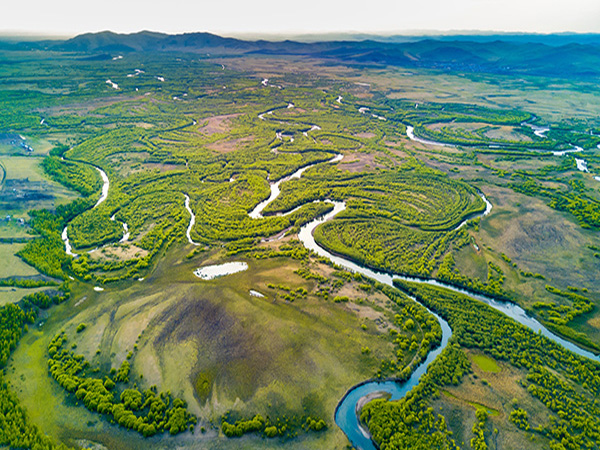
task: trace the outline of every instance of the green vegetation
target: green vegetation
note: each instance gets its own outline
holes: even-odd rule
[[[496,372],[494,373],[500,372],[501,369],[494,359],[488,357],[484,355],[477,354],[471,357],[472,361],[482,370],[488,372]]]
[[[278,436],[289,438],[296,436],[298,428],[313,431],[321,431],[326,429],[326,424],[324,420],[308,416],[285,418],[283,421],[278,419],[273,423],[269,418],[265,419],[259,414],[248,420],[236,420],[234,424],[229,422],[230,418],[226,415],[222,419],[221,429],[226,437],[239,437],[245,434],[255,432],[267,438],[274,438]]]
[[[484,431],[485,426],[488,416],[488,412],[484,409],[477,409],[476,414],[477,421],[474,425],[472,430],[475,436],[475,437],[471,439],[470,443],[473,450],[487,450],[488,448],[485,440]]]
[[[66,276],[64,271],[70,262],[70,258],[64,253],[64,245],[61,238],[61,233],[62,229],[68,220],[84,210],[89,204],[83,200],[78,200],[66,206],[59,206],[55,214],[45,210],[29,212],[32,218],[30,223],[31,227],[35,232],[39,233],[40,237],[29,242],[18,254],[22,258],[41,272],[52,277],[64,279]]]
[[[56,449],[58,450],[67,449],[67,447],[61,444],[57,445],[49,438],[40,431],[36,426],[31,424],[27,419],[26,411],[23,410],[16,395],[9,389],[3,375],[0,375],[0,404],[2,411],[2,417],[0,420],[0,444],[16,448]]]
[[[527,195],[540,197],[546,199],[550,207],[559,211],[567,212],[573,215],[577,220],[580,226],[584,228],[600,229],[600,204],[598,200],[585,194],[579,190],[575,190],[575,192],[566,192],[563,190],[546,187],[531,179],[527,179],[524,181],[509,183],[509,186],[517,192]]]
[[[56,286],[59,284],[54,281],[38,279],[27,279],[11,278],[6,279],[0,279],[0,286],[12,286],[24,288],[33,288],[45,286]]]
[[[121,385],[129,383],[129,363],[125,360],[112,379],[107,376],[99,378],[88,375],[89,362],[83,357],[65,348],[67,341],[65,334],[58,334],[48,345],[48,369],[51,375],[64,389],[73,394],[90,410],[108,416],[110,420],[126,428],[135,430],[146,437],[166,431],[173,435],[184,431],[196,424],[197,419],[187,412],[185,402],[177,398],[172,399],[168,393],[157,393],[155,387],[146,390],[142,393],[136,386],[125,388]],[[82,332],[79,325],[76,332]]]
[[[98,173],[90,166],[85,164],[67,161],[60,158],[69,148],[61,145],[53,149],[48,157],[43,160],[42,165],[43,169],[51,178],[72,189],[77,191],[85,197],[93,195],[98,192],[102,184]]]
[[[29,422],[26,412],[21,406],[17,397],[5,380],[3,369],[0,374],[0,409],[2,413],[0,417],[0,444],[18,448],[67,449],[64,445],[55,443],[43,433],[34,425]],[[66,298],[60,294],[51,298],[44,293],[37,293],[24,297],[18,305],[10,304],[0,308],[0,370],[5,368],[10,355],[15,349],[23,333],[27,331],[28,325],[34,323],[40,309],[47,309],[51,304],[63,302]]]
[[[465,372],[465,356],[460,347],[478,349],[493,358],[527,370],[526,378],[522,380],[530,395],[538,399],[548,408],[550,413],[547,422],[539,425],[534,432],[548,439],[552,448],[562,448],[574,449],[595,444],[599,440],[595,399],[600,391],[600,367],[597,363],[571,353],[544,337],[520,325],[486,305],[459,294],[439,288],[418,285],[398,281],[397,283],[447,320],[453,328],[453,344],[444,351],[445,357],[437,360],[429,369],[424,381],[404,399],[398,402],[373,401],[364,408],[361,416],[369,425],[377,442],[389,448],[410,448],[406,444],[412,442],[421,442],[419,436],[425,434],[423,443],[430,432],[440,440],[440,448],[453,445],[449,437],[442,433],[444,418],[435,419],[430,408],[428,425],[424,427],[422,419],[417,426],[411,426],[410,415],[415,413],[414,404],[421,402],[417,411],[424,411],[428,399],[436,398],[438,388],[448,384],[459,384],[462,376]],[[475,428],[475,443],[481,447],[485,441],[481,431],[483,421],[479,418]],[[520,427],[526,427],[526,414],[518,412],[511,415],[511,420]],[[443,376],[439,372],[442,368],[449,373],[459,371],[455,378],[448,380],[448,373]],[[449,355],[462,355],[461,359],[449,360]]]
[[[59,52],[16,52],[0,50],[0,75],[11,82],[0,89],[0,210],[14,216],[1,230],[3,267],[0,284],[12,296],[28,294],[23,300],[0,308],[0,446],[46,448],[89,435],[106,447],[151,448],[188,445],[187,437],[144,439],[156,434],[194,431],[200,417],[203,445],[227,448],[247,447],[340,448],[347,442],[333,422],[332,411],[347,388],[368,378],[407,378],[442,338],[436,319],[402,293],[336,267],[305,249],[296,237],[300,227],[334,208],[326,199],[346,202],[347,210],[315,230],[315,238],[324,248],[375,269],[442,280],[478,292],[518,302],[555,332],[598,350],[600,282],[597,278],[600,193],[594,177],[600,169],[596,86],[531,77],[449,74],[415,69],[410,77],[389,68],[347,67],[286,59],[285,66],[250,56],[231,59],[232,70],[202,55],[130,52],[122,59],[101,61]],[[598,447],[598,368],[469,298],[440,289],[399,283],[450,323],[455,336],[415,389],[401,402],[377,400],[366,405],[360,415],[381,448],[492,448],[500,428],[540,447],[556,450]],[[192,276],[196,267],[234,259],[248,262],[249,271],[205,283]],[[493,389],[509,405],[500,377],[528,398],[502,413],[481,401],[483,389]],[[263,219],[251,219],[247,214],[270,195],[270,184],[311,164],[317,165],[280,185],[281,195],[265,209]],[[578,171],[574,156],[551,154],[580,144],[591,174]],[[445,402],[466,403],[470,415],[458,419],[435,409]],[[406,139],[407,124],[420,137],[456,145],[434,148]],[[111,180],[108,198],[96,207],[102,183],[97,167]],[[480,191],[495,204],[490,216],[458,226],[486,209]],[[591,106],[575,118],[564,112],[574,101]],[[77,258],[67,256],[61,235],[65,227]],[[34,151],[10,142],[19,134],[26,136]],[[543,138],[524,122],[550,125]],[[36,411],[53,407],[62,413],[51,419]],[[27,342],[35,352],[16,345],[32,325]],[[191,217],[185,206],[186,195],[196,220],[186,236]],[[37,405],[27,397],[35,389],[44,394]],[[263,75],[284,87],[260,86]],[[536,220],[528,229],[520,229],[532,214]],[[345,156],[338,164],[328,162],[338,153]],[[105,83],[107,78],[119,83],[118,91]],[[39,312],[68,299],[69,304]]]

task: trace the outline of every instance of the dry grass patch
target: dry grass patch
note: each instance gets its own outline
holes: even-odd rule
[[[233,139],[222,140],[212,143],[205,145],[208,149],[216,151],[220,153],[228,153],[236,150],[244,144],[251,142],[255,137],[252,135],[244,137]]]
[[[377,136],[375,133],[371,132],[362,132],[354,134],[355,137],[367,139],[373,138]]]
[[[345,155],[344,159],[340,162],[339,166],[340,170],[344,170],[352,173],[373,170],[378,167],[383,169],[383,166],[375,161],[376,154],[370,153],[363,153],[359,152],[357,153],[349,153]]]
[[[224,115],[214,116],[204,120],[202,125],[196,129],[201,133],[209,136],[218,133],[223,133],[227,132],[231,130],[232,126],[231,120],[237,117],[241,114],[230,114]]]
[[[529,142],[533,142],[531,138],[519,132],[517,128],[513,126],[503,125],[493,125],[482,122],[441,122],[426,125],[428,129],[438,132],[444,128],[447,128],[453,130],[465,130],[469,132],[474,133],[485,128],[488,128],[482,134],[488,138],[493,139]]]
[[[91,259],[100,259],[123,260],[129,260],[135,258],[142,258],[148,255],[148,251],[132,244],[127,244],[123,245],[118,244],[114,245],[108,245],[89,254]]]

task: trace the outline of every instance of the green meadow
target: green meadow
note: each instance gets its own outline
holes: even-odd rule
[[[345,202],[346,210],[314,230],[315,241],[323,248],[372,269],[437,280],[519,305],[556,334],[596,353],[600,352],[600,238],[600,149],[600,105],[592,84],[586,80],[374,67],[298,57],[252,56],[205,57],[186,53],[130,52],[122,58],[99,60],[68,52],[0,52],[0,77],[14,79],[13,89],[0,87],[0,132],[26,137],[34,152],[0,139],[0,217],[14,216],[0,223],[0,364],[2,374],[0,410],[6,411],[0,444],[13,448],[232,448],[348,449],[348,440],[334,422],[335,408],[348,389],[369,379],[405,379],[441,340],[440,324],[420,303],[448,321],[454,336],[411,394],[400,401],[374,400],[362,408],[361,417],[379,448],[522,448],[559,450],[598,447],[599,365],[570,353],[472,298],[445,289],[400,282],[394,289],[345,270],[308,251],[297,238],[301,227],[333,209],[327,201]],[[193,274],[198,268],[230,262],[246,262],[247,270],[207,281]],[[303,173],[280,183],[280,194],[254,219],[249,214],[271,195],[272,183],[305,169]],[[531,123],[551,128],[544,137],[534,134]],[[585,159],[589,172],[580,171],[575,157]],[[418,139],[446,144],[437,145],[408,138],[410,126]],[[65,253],[64,229],[75,257]],[[559,154],[579,144],[581,153]],[[494,206],[487,216],[484,197]]]

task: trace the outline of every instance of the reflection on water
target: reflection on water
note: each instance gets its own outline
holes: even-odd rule
[[[232,262],[216,265],[207,266],[199,268],[194,271],[194,275],[204,280],[211,280],[223,276],[228,275],[247,270],[249,266],[244,262]]]

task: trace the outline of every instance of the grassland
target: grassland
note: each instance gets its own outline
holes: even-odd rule
[[[272,77],[290,71],[302,75],[320,73],[337,81],[343,87],[344,91],[364,100],[368,100],[383,95],[391,99],[400,99],[418,103],[460,103],[477,105],[490,108],[513,108],[532,112],[546,122],[558,122],[564,119],[595,120],[600,112],[600,104],[594,92],[596,87],[593,82],[586,80],[555,79],[546,77],[498,75],[478,73],[463,73],[429,70],[419,70],[388,67],[378,68],[366,66],[352,67],[327,63],[315,59],[311,60],[290,58],[283,60],[260,57],[254,58],[246,57],[216,60],[231,67],[261,76]]]
[[[31,156],[0,156],[0,164],[6,175],[3,181],[3,188],[0,198],[0,213],[2,217],[9,215],[26,219],[26,212],[32,209],[44,208],[53,209],[57,206],[69,203],[77,197],[75,193],[45,176],[41,167],[42,158]]]
[[[18,146],[2,143],[0,161],[5,172],[0,209],[30,219],[27,225],[1,224],[0,237],[8,240],[35,236],[35,241],[0,243],[1,277],[31,277],[43,272],[68,281],[66,302],[41,312],[12,355],[5,372],[11,388],[41,432],[71,446],[95,441],[109,448],[345,448],[347,440],[333,422],[334,407],[349,387],[370,377],[398,376],[435,343],[434,319],[365,281],[333,268],[306,252],[295,238],[300,226],[328,210],[325,198],[347,202],[345,213],[316,230],[315,237],[324,247],[375,268],[414,275],[436,277],[516,301],[559,332],[594,349],[600,344],[600,282],[595,275],[600,264],[597,218],[578,215],[578,208],[556,204],[566,198],[593,211],[600,197],[595,174],[578,172],[573,157],[527,150],[530,142],[545,142],[546,149],[564,148],[574,135],[585,135],[590,171],[600,167],[590,130],[597,129],[598,103],[585,82],[483,75],[350,67],[294,58],[233,58],[214,61],[183,55],[132,54],[114,61],[77,60],[65,53],[41,62],[31,55],[2,53],[13,64],[0,67],[0,77],[13,77],[20,88],[0,90],[0,129],[25,136],[35,152],[24,155]],[[492,352],[463,342],[460,351],[443,360],[457,377],[439,385],[443,395],[424,397],[417,415],[431,406],[444,415],[459,446],[468,447],[479,408],[490,411],[484,434],[490,448],[545,448],[551,439],[540,431],[533,440],[509,418],[517,407],[528,411],[531,424],[550,423],[552,414],[521,385],[529,372]],[[148,438],[110,423],[108,417],[92,412],[47,374],[48,344],[63,329],[77,352],[90,363],[85,376],[107,377],[126,360],[131,362],[130,388],[155,386],[185,400],[188,410],[200,419],[194,432]],[[236,439],[223,437],[221,420],[251,419],[256,414],[274,418],[312,416],[324,419],[328,429],[313,433],[300,428],[271,440],[254,433]],[[265,211],[265,219],[250,219],[247,214],[269,195],[269,184],[310,164],[317,164],[300,178],[283,183],[281,195]],[[248,271],[203,282],[192,274],[197,267],[229,261],[247,261]],[[458,147],[423,145],[406,138],[407,123],[458,141]],[[548,140],[537,137],[521,121],[535,117],[553,128]],[[484,210],[478,189],[494,204],[490,215],[457,230],[459,222]],[[22,294],[46,289],[1,288],[0,303],[17,302]],[[111,180],[108,198],[96,207],[101,183],[94,167],[101,167]],[[78,258],[66,257],[60,234],[65,226]],[[186,234],[190,216],[183,203],[187,194],[195,217],[189,245]],[[577,297],[555,293],[575,293],[589,301],[584,312],[576,305]],[[44,174],[41,164],[44,154],[53,165]],[[339,164],[325,164],[337,153],[345,156]],[[512,143],[510,148],[490,149],[493,142]],[[69,76],[60,75],[60,64],[69,64]],[[128,224],[129,238],[123,243],[123,223]],[[15,187],[31,197],[14,198]],[[28,210],[44,208],[52,212],[26,214]],[[106,84],[107,77],[120,85],[118,90]],[[590,108],[574,108],[585,101]],[[250,296],[250,289],[266,296]]]
[[[15,256],[26,244],[21,243],[16,243],[12,244],[0,244],[0,259],[4,263],[0,269],[0,278],[5,278],[11,276],[25,277],[38,274],[37,270],[23,262],[21,259]]]
[[[59,307],[34,336],[15,353],[10,378],[34,420],[45,429],[61,428],[60,437],[74,439],[85,430],[104,443],[115,430],[96,418],[82,420],[81,408],[71,404],[64,405],[55,388],[44,393],[44,403],[31,396],[34,386],[46,391],[50,382],[44,370],[32,370],[34,366],[43,367],[46,356],[45,349],[49,340],[61,329],[74,336],[77,324],[86,323],[87,329],[75,337],[78,351],[96,366],[103,368],[118,367],[130,351],[134,351],[132,374],[138,385],[176,386],[174,393],[187,401],[191,411],[203,418],[203,423],[210,429],[226,411],[234,409],[243,415],[261,414],[275,416],[303,413],[308,406],[313,414],[329,418],[337,402],[348,387],[373,375],[382,360],[393,357],[393,345],[386,337],[393,324],[393,316],[385,296],[379,293],[364,294],[356,282],[344,283],[338,293],[350,299],[350,303],[337,303],[314,295],[316,282],[302,278],[293,272],[302,266],[298,261],[283,259],[249,260],[249,271],[208,282],[199,280],[192,273],[197,266],[224,260],[219,254],[189,260],[179,251],[164,259],[149,278],[125,288],[116,285],[102,292],[89,292],[85,286],[74,287],[72,299]],[[306,289],[311,294],[290,302],[282,299],[280,292],[269,285]],[[43,413],[49,403],[57,406],[62,413],[49,417]],[[125,433],[130,438],[118,448],[134,448],[140,441]],[[86,423],[90,419],[95,425],[67,432],[75,423]],[[330,276],[331,268],[314,263],[312,268]],[[340,440],[339,431],[332,427],[326,440]],[[265,294],[265,298],[251,297],[250,288]],[[185,442],[191,438],[184,436],[175,443]],[[361,351],[365,346],[372,350],[366,355]]]

